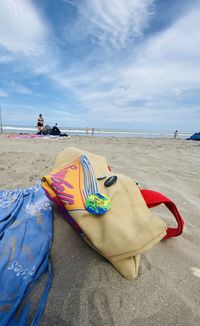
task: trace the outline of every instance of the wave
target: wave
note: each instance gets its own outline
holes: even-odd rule
[[[35,127],[36,128],[32,127],[19,127],[7,126],[3,126],[3,130],[7,131],[8,130],[13,131],[17,130],[15,131],[22,131],[20,130],[25,131],[37,131],[37,128]]]
[[[94,134],[95,136],[108,137],[133,137],[140,138],[138,137],[145,138],[173,138],[174,132],[160,131],[147,131],[143,130],[139,131],[129,130],[105,129],[104,129],[98,128],[100,129],[95,129]],[[36,127],[26,126],[3,126],[3,131],[9,132],[26,133],[34,133],[38,132]],[[80,128],[75,128],[63,127],[59,129],[62,131],[60,132],[67,133],[70,135],[86,135],[86,129]],[[188,137],[194,132],[178,132],[178,137],[183,139]],[[89,135],[91,135],[93,131],[89,130]]]

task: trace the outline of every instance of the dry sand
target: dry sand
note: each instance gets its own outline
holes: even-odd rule
[[[74,232],[63,218],[56,211],[54,223],[54,239],[51,253],[54,275],[53,283],[42,320],[40,325],[70,325],[79,326],[95,325],[99,326],[112,325],[122,326],[188,325],[200,325],[200,181],[200,143],[182,140],[109,138],[85,137],[75,137],[59,140],[38,140],[10,139],[3,136],[0,140],[0,188],[9,189],[30,186],[52,169],[56,156],[60,151],[68,146],[74,146],[106,156],[109,163],[114,171],[125,174],[137,180],[142,187],[162,192],[175,202],[185,220],[185,227],[183,235],[177,238],[163,241],[142,257],[139,275],[137,279],[128,282],[104,259],[86,245]],[[156,210],[164,219],[173,225],[173,218],[163,206]]]

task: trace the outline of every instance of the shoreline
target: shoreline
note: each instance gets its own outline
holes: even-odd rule
[[[174,132],[172,131],[160,131],[132,130],[114,129],[110,129],[96,128],[94,131],[94,136],[99,137],[109,137],[130,138],[164,138],[169,139],[174,138]],[[89,132],[87,136],[86,131],[84,128],[72,128],[62,127],[64,128],[60,128],[60,129],[62,133],[66,133],[72,136],[86,136],[93,137],[91,129],[89,129]],[[25,128],[17,127],[12,129],[12,127],[5,127],[9,129],[7,129],[3,128],[3,133],[8,133],[12,134],[14,133],[19,134],[20,133],[27,134],[36,134],[38,129],[34,128]],[[178,138],[182,139],[186,139],[191,136],[194,132],[188,131],[179,131],[178,134]]]
[[[151,140],[164,140],[183,141],[187,141],[187,138],[181,137],[178,136],[176,139],[172,136],[173,137],[162,137],[140,136],[129,136],[107,135],[103,135],[93,134],[95,135],[88,134],[90,135],[82,134],[68,134],[69,138],[71,137],[80,138],[84,137],[85,138],[108,139],[126,139],[139,140],[137,139],[146,140],[144,139]],[[14,136],[27,135],[33,136],[34,134],[36,137],[37,133],[28,133],[8,132],[3,132],[1,133],[0,134],[0,138],[9,138],[9,135],[11,139],[13,135]],[[39,135],[41,139],[50,135]]]

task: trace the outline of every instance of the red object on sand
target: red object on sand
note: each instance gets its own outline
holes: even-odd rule
[[[149,209],[160,205],[161,204],[165,204],[165,205],[171,212],[174,216],[177,222],[177,228],[173,228],[169,227],[167,229],[167,233],[164,239],[167,239],[171,237],[176,237],[182,234],[184,226],[184,221],[179,212],[176,206],[170,199],[158,192],[150,190],[140,189],[142,195]],[[108,164],[108,168],[111,173],[111,168]]]
[[[173,228],[169,227],[167,229],[167,233],[165,237],[163,238],[166,239],[171,237],[175,237],[181,235],[184,225],[184,221],[181,216],[175,204],[168,198],[161,194],[161,193],[150,190],[140,189],[141,193],[146,203],[149,208],[155,207],[161,204],[165,204],[165,205],[171,212],[174,216],[177,222],[177,228]]]

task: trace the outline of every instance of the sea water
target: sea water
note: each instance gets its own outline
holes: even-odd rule
[[[105,137],[121,137],[144,138],[173,138],[174,134],[174,131],[148,131],[142,130],[110,129],[96,128],[94,131],[94,136]],[[36,134],[38,130],[34,127],[30,126],[22,126],[6,125],[8,126],[3,126],[3,130],[4,132],[15,133],[23,133]],[[62,133],[66,133],[69,135],[86,136],[86,129],[84,128],[65,127],[61,127],[60,129]],[[180,132],[182,131],[178,132],[178,138],[179,138],[185,139],[189,137],[194,133],[192,132]],[[92,134],[92,129],[89,129],[88,135],[91,136]]]

